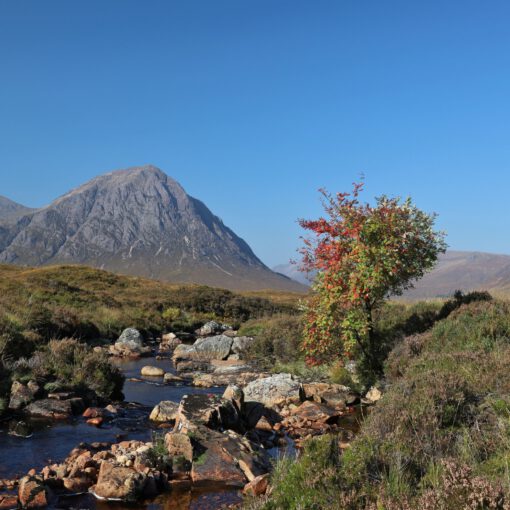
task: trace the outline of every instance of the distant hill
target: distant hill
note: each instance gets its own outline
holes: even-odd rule
[[[440,257],[437,265],[434,270],[427,274],[415,284],[415,288],[411,289],[404,294],[404,298],[413,299],[419,299],[449,296],[456,290],[468,291],[473,290],[488,290],[497,295],[510,295],[510,255],[503,255],[479,252],[449,251]],[[282,264],[273,269],[303,283],[306,283],[303,274],[298,272],[296,266],[291,264]]]
[[[188,195],[178,183],[156,167],[150,165],[111,172],[97,177],[57,199],[46,207],[35,210],[24,210],[10,201],[5,201],[4,210],[15,209],[14,213],[0,215],[0,263],[35,266],[70,263],[87,265],[130,275],[141,276],[170,282],[195,283],[238,290],[252,290],[271,289],[300,292],[306,291],[305,287],[285,276],[273,272],[258,259],[246,242],[231,230],[200,201]]]

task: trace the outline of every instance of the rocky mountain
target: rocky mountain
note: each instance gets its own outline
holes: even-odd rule
[[[274,289],[292,291],[304,291],[303,286],[287,277],[273,272],[259,260],[248,245],[230,229],[200,201],[188,195],[179,184],[156,167],[142,166],[113,172],[97,177],[57,199],[47,207],[18,214],[0,216],[0,262],[36,266],[61,263],[79,263],[123,273],[176,282],[190,282],[243,290]]]
[[[419,299],[449,296],[456,290],[468,291],[473,290],[488,290],[497,295],[510,295],[510,256],[479,252],[457,251],[449,251],[441,256],[435,268],[416,283],[414,288],[407,291],[403,297],[407,299]],[[297,270],[297,266],[290,264],[282,264],[274,268],[274,270],[307,285],[305,276]]]
[[[0,220],[13,217],[18,216],[24,213],[28,213],[33,210],[0,195]]]

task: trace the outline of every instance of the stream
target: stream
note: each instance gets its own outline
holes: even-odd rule
[[[179,402],[183,395],[194,393],[223,394],[225,388],[221,387],[203,389],[183,385],[179,386],[163,384],[161,377],[155,378],[141,376],[140,371],[143,366],[148,365],[161,367],[167,372],[176,373],[170,359],[157,360],[153,357],[134,360],[115,360],[115,364],[120,368],[126,377],[123,391],[126,402],[135,404],[127,406],[124,418],[116,420],[113,425],[105,424],[99,428],[88,425],[81,416],[68,421],[52,422],[33,419],[29,422],[33,429],[33,434],[27,438],[13,436],[8,433],[10,422],[0,423],[0,478],[11,479],[25,474],[32,468],[39,470],[47,464],[63,460],[73,448],[82,442],[115,442],[126,439],[151,440],[153,431],[157,429],[147,418],[153,407],[163,400]],[[196,510],[200,509],[213,510],[242,500],[239,491],[201,491],[194,488],[161,495],[153,501],[138,505],[135,507],[153,510]],[[123,509],[123,505],[98,501],[91,495],[86,495],[61,498],[58,508],[103,509]],[[133,510],[133,505],[124,507]]]

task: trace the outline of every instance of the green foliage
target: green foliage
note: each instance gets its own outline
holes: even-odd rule
[[[289,363],[299,360],[302,356],[300,351],[300,347],[302,338],[302,324],[300,316],[279,316],[256,321],[249,321],[238,333],[246,335],[250,332],[256,334],[255,339],[246,355],[250,358],[256,361],[263,366],[270,367],[274,366],[274,362]]]
[[[339,193],[335,197],[323,191],[325,212],[328,217],[313,221],[300,220],[301,226],[314,234],[314,240],[306,240],[303,251],[303,270],[318,272],[313,285],[314,294],[306,305],[305,318],[304,346],[310,363],[320,363],[336,358],[363,357],[373,370],[380,373],[382,369],[379,340],[374,333],[374,313],[389,295],[398,295],[434,266],[438,254],[445,251],[444,234],[433,231],[435,216],[426,214],[413,205],[410,198],[401,203],[400,199],[383,196],[376,199],[376,205],[362,204],[357,199],[363,185],[354,185],[354,193]]]
[[[285,458],[279,460],[273,473],[271,481],[273,491],[269,500],[258,508],[266,510],[299,509],[323,509],[332,508],[336,505],[338,498],[338,491],[336,487],[339,481],[338,475],[339,457],[337,442],[336,438],[325,435],[321,437],[307,441],[298,462]]]

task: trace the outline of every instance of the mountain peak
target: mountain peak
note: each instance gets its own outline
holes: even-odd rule
[[[181,185],[152,164],[110,172],[97,177],[62,196],[46,207],[22,216],[11,224],[0,223],[0,262],[30,265],[41,265],[63,263],[80,263],[124,273],[177,282],[191,282],[237,289],[254,289],[273,288],[285,290],[303,290],[301,286],[269,270],[256,256],[246,242],[231,230],[200,201],[186,194]]]

